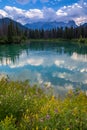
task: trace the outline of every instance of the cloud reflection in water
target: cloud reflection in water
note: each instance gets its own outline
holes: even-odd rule
[[[30,50],[28,55],[25,50],[19,55],[19,59],[17,58],[15,58],[15,62],[12,61],[10,57],[6,58],[4,56],[0,62],[0,70],[3,70],[0,72],[7,73],[9,76],[10,74],[12,78],[16,80],[16,79],[23,80],[29,79],[31,82],[32,83],[46,84],[48,83],[53,86],[54,86],[59,89],[62,87],[65,89],[74,88],[74,86],[78,86],[76,87],[83,86],[87,87],[87,54],[79,54],[75,52],[74,52],[70,55],[69,55],[66,53],[59,54],[58,52],[52,51],[51,50],[45,51],[32,51]]]

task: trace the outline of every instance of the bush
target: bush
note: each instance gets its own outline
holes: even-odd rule
[[[45,94],[45,90],[44,90],[40,88],[35,85],[34,86],[30,86],[27,81],[23,82],[15,82],[6,80],[2,80],[1,82],[0,80],[0,130],[87,130],[87,97],[84,91],[83,93],[81,90],[77,92],[69,91],[69,92],[65,98],[63,100],[51,95],[52,96]]]
[[[6,116],[6,118],[2,121],[0,123],[0,130],[17,130],[15,123],[15,119],[11,116],[11,117]]]
[[[1,37],[0,38],[0,44],[6,44],[7,40],[7,37],[3,36]]]

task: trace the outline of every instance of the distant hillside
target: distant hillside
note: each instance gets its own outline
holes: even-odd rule
[[[9,18],[3,18],[1,19],[0,20],[0,28],[4,27],[3,26],[7,27],[10,23],[10,21],[12,21],[15,27],[17,25],[19,29],[24,30],[27,28],[28,27],[26,27],[19,23]]]
[[[72,27],[76,28],[77,26],[75,22],[74,21],[70,21],[67,23],[63,22],[59,22],[53,21],[55,22],[39,22],[27,24],[24,26],[30,29],[42,29],[47,30],[48,29],[49,30],[50,29],[64,27],[62,28],[68,27]]]
[[[86,27],[87,27],[87,23],[85,23],[81,26]]]
[[[0,43],[4,44],[7,43],[20,43],[27,38],[27,31],[28,31],[27,27],[26,27],[19,23],[11,19],[7,18],[4,18],[0,19]]]

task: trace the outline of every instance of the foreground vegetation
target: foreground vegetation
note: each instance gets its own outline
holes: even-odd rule
[[[81,91],[74,91],[76,92],[69,91],[65,99],[61,99],[56,97],[49,94],[45,94],[45,90],[46,88],[41,89],[35,85],[31,87],[29,86],[27,81],[23,82],[16,82],[5,80],[1,80],[0,83],[0,130],[87,130],[87,97],[85,93]]]

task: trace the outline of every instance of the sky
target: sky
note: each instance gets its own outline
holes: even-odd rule
[[[67,22],[71,20],[74,20],[78,26],[79,25],[85,23],[87,23],[87,0],[0,0],[0,18],[4,17],[8,17],[14,20],[23,24],[38,22],[42,21],[49,22],[55,21],[60,22]]]

